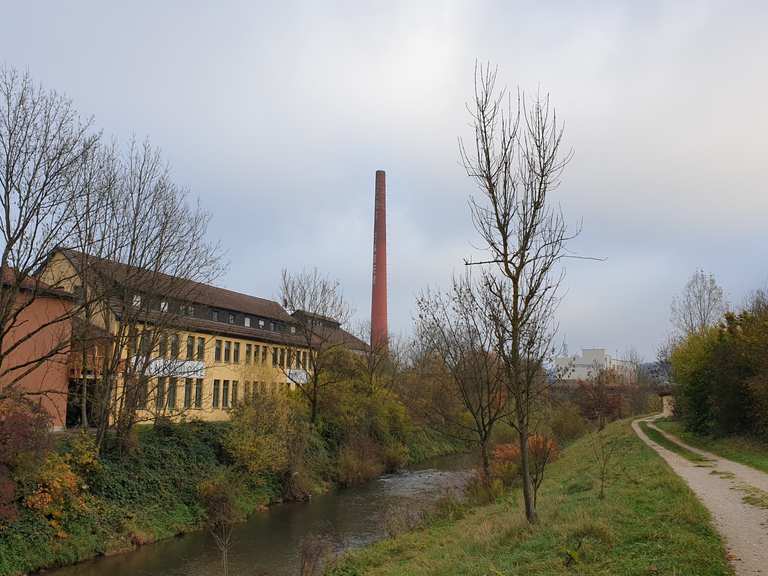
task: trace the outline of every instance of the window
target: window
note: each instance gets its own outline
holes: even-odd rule
[[[234,324],[235,322],[235,315],[229,312],[228,319],[229,324]]]
[[[214,321],[218,322],[219,320],[219,314],[217,310],[212,310],[211,313],[211,319]]]
[[[197,341],[197,361],[204,361],[205,357],[205,338],[199,337]]]
[[[278,364],[278,349],[273,347],[272,350],[272,366],[277,366]]]
[[[270,328],[268,328],[272,331],[275,331],[275,324],[274,322],[270,322]]]
[[[159,339],[159,356],[163,358],[167,357],[167,336],[164,334],[162,334]]]
[[[245,349],[245,364],[249,364],[251,363],[252,353],[252,345],[250,344],[246,344]]]
[[[180,338],[178,334],[171,334],[171,357],[174,359],[178,359],[180,352]]]
[[[261,319],[258,322],[260,328],[264,328],[265,324],[265,321]]]
[[[190,377],[185,379],[184,396],[184,401],[183,405],[185,409],[191,408],[192,403],[193,385],[193,381]]]
[[[290,330],[291,334],[295,334],[296,332],[296,328],[295,326],[291,326]]]
[[[157,410],[163,410],[165,405],[165,377],[157,377],[157,387],[155,397],[155,405]]]
[[[188,360],[192,360],[194,357],[194,351],[195,339],[192,335],[187,337],[186,352],[186,356]]]
[[[261,348],[262,352],[261,357],[261,363],[264,364],[266,363],[267,359],[267,348],[266,346],[262,346]]]
[[[197,378],[195,384],[195,397],[194,404],[195,408],[202,408],[203,381],[203,379]]]
[[[163,312],[167,312],[168,310],[168,302],[166,301],[160,301],[159,308],[160,311]]]
[[[302,364],[305,368],[308,366],[307,361],[307,353],[306,351],[302,351],[301,355],[302,357]]]
[[[222,340],[217,339],[215,343],[215,361],[217,362],[221,362],[222,358]]]
[[[286,350],[282,348],[281,348],[279,352],[279,364],[281,368],[285,368],[286,366]]]
[[[231,352],[232,342],[230,341],[225,341],[224,344],[224,362],[230,362],[231,358]]]
[[[239,382],[233,379],[232,384],[231,399],[231,403],[233,407],[237,405],[238,399],[238,386]]]
[[[142,302],[142,298],[140,294],[134,294],[133,297],[133,306],[137,308],[141,306]]]
[[[129,335],[128,342],[128,353],[129,357],[133,357],[136,355],[137,347],[137,337],[135,332]]]
[[[244,386],[244,394],[243,398],[244,402],[248,403],[250,401],[251,395],[251,385],[250,381],[245,381]]]
[[[233,362],[237,364],[239,364],[240,360],[240,343],[235,341],[234,345],[233,358]]]
[[[213,382],[213,387],[212,408],[219,408],[219,398],[220,384],[220,380],[216,379]]]
[[[168,390],[167,397],[168,403],[168,407],[171,411],[176,409],[177,391],[177,377],[170,377],[169,380]]]
[[[222,393],[222,408],[229,408],[229,380],[223,380]]]
[[[251,318],[247,316],[244,319],[244,323],[245,327],[251,327]]]

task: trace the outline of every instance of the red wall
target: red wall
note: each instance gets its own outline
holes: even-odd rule
[[[25,336],[39,329],[34,335],[2,360],[2,369],[15,366],[30,359],[39,358],[52,350],[61,342],[69,342],[71,331],[71,320],[65,320],[43,328],[42,325],[65,314],[71,305],[69,301],[53,297],[38,295],[22,312],[3,344],[5,349]],[[24,377],[15,387],[21,391],[46,393],[27,397],[39,405],[51,416],[51,423],[54,428],[61,428],[65,426],[68,385],[69,361],[69,351],[66,349],[47,360]],[[25,370],[8,373],[0,384],[0,388]],[[28,298],[27,293],[21,292],[18,298]]]

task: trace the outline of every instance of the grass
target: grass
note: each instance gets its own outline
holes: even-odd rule
[[[647,437],[657,444],[693,462],[702,463],[710,462],[706,458],[694,452],[687,449],[666,437],[662,433],[655,429],[647,422],[642,421],[638,424]]]
[[[685,430],[681,422],[674,420],[660,420],[655,423],[660,428],[679,437],[682,441],[694,447],[706,450],[723,457],[752,467],[768,473],[768,443],[757,439],[740,436],[729,436],[716,438],[700,436]]]
[[[607,430],[610,439],[620,445],[604,499],[599,499],[598,467],[588,438],[583,438],[564,450],[559,460],[551,465],[539,496],[539,523],[530,527],[522,515],[520,490],[514,490],[493,504],[470,509],[461,517],[434,521],[423,528],[382,541],[370,547],[349,553],[329,573],[334,576],[379,575],[477,575],[573,575],[586,576],[695,574],[699,576],[729,575],[733,573],[727,562],[723,545],[712,527],[709,515],[688,488],[654,452],[634,435],[627,420],[610,425]]]

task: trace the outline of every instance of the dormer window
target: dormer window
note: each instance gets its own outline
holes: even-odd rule
[[[246,316],[244,319],[244,323],[245,327],[251,327],[251,318]]]
[[[234,324],[235,322],[235,315],[231,313],[228,316],[228,320],[230,324]]]
[[[133,306],[138,308],[139,307],[140,307],[142,302],[142,298],[140,294],[134,294],[133,297]]]
[[[167,312],[168,310],[168,302],[166,301],[161,301],[159,307],[160,312]]]
[[[260,329],[261,328],[264,328],[265,324],[265,321],[261,319],[258,321]]]
[[[271,331],[275,331],[275,324],[274,322],[270,322],[270,329]]]
[[[217,310],[212,310],[211,312],[211,316],[212,320],[218,322],[219,320],[219,315]]]
[[[290,330],[292,335],[296,333],[296,328],[295,326],[291,326]]]

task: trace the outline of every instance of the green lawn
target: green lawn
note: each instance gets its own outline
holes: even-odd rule
[[[649,439],[667,449],[678,454],[691,461],[701,463],[709,461],[702,456],[674,442],[655,429],[647,422],[640,422],[640,427]]]
[[[685,431],[679,421],[673,420],[659,420],[655,424],[660,428],[677,436],[683,441],[691,446],[706,450],[721,456],[763,471],[768,473],[768,443],[760,441],[756,439],[738,436],[731,436],[718,438],[704,437]]]
[[[351,553],[329,572],[332,576],[375,575],[550,575],[722,575],[733,574],[726,561],[723,545],[711,526],[709,515],[687,487],[656,454],[635,436],[627,420],[609,425],[608,435],[619,446],[604,500],[599,499],[598,469],[589,438],[583,438],[564,451],[560,459],[551,465],[539,498],[539,524],[528,527],[521,513],[521,497],[517,489],[497,503],[472,509],[458,520],[438,520],[426,527]],[[566,558],[570,555],[576,559],[566,566]]]

